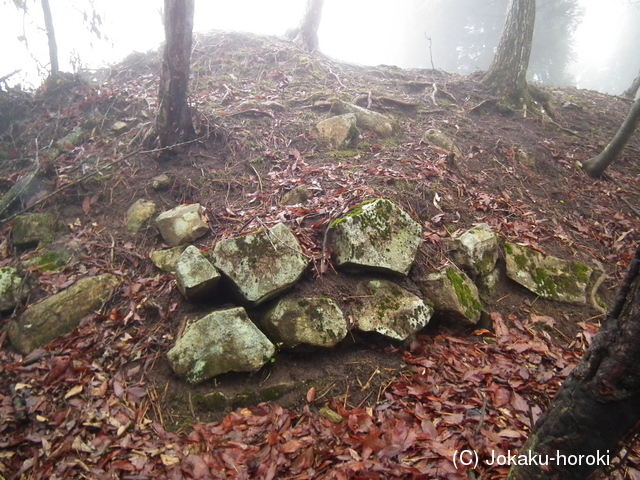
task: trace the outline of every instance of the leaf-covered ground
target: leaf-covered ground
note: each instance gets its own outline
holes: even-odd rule
[[[407,350],[359,343],[305,360],[284,353],[257,375],[230,375],[198,387],[187,386],[172,375],[164,356],[188,320],[229,304],[224,294],[207,305],[186,305],[170,277],[153,268],[147,254],[163,245],[154,228],[130,237],[122,226],[126,209],[139,197],[151,198],[165,209],[187,201],[204,203],[213,231],[197,245],[206,250],[217,240],[284,221],[293,228],[313,266],[291,295],[323,294],[336,299],[348,314],[355,280],[334,271],[322,244],[328,223],[360,201],[381,196],[396,201],[423,225],[425,232],[416,270],[432,271],[446,263],[446,240],[481,221],[505,238],[568,259],[601,263],[609,275],[598,295],[610,303],[638,240],[638,136],[601,181],[591,180],[575,164],[596,154],[612,136],[631,105],[618,98],[570,88],[543,88],[545,112],[505,112],[475,78],[434,71],[346,65],[304,53],[285,41],[238,34],[213,34],[199,37],[194,47],[192,92],[198,139],[167,160],[150,142],[157,96],[157,55],[135,55],[87,83],[74,78],[44,88],[36,95],[0,92],[0,144],[0,189],[5,191],[38,160],[48,173],[48,184],[16,210],[53,211],[64,226],[65,244],[76,246],[75,260],[56,273],[27,269],[33,286],[23,308],[84,276],[108,271],[119,275],[124,283],[99,313],[84,320],[76,331],[23,358],[11,348],[4,332],[0,334],[0,473],[5,479],[282,478],[504,478],[507,468],[487,465],[493,454],[516,451],[596,332],[601,315],[592,307],[565,306],[538,299],[503,278],[498,292],[486,301],[487,319],[475,330],[451,333],[439,318]],[[310,126],[327,115],[333,98],[354,102],[400,119],[403,131],[396,139],[381,141],[364,131],[358,146],[347,152],[327,152],[309,133]],[[213,412],[197,401],[213,391],[236,391],[296,378],[302,386],[276,402],[249,402],[231,411]],[[464,154],[452,162],[447,153],[420,140],[427,128],[437,128],[454,138]],[[9,222],[1,226],[0,266],[13,265],[36,254],[12,247]],[[49,146],[78,126],[86,131],[84,141],[54,159],[48,158]],[[303,206],[281,206],[282,194],[304,183],[314,196]],[[608,476],[638,479],[635,453],[628,448],[623,465]],[[453,462],[457,451],[478,451],[480,461],[474,469]],[[172,179],[168,190],[153,191],[149,180],[162,172]],[[127,123],[124,133],[111,130],[116,121]],[[536,161],[535,166],[522,163],[522,151]],[[342,421],[332,424],[327,408],[338,414]],[[401,284],[412,290],[411,276]]]

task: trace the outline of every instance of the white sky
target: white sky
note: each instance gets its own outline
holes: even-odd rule
[[[76,6],[87,5],[86,0],[50,0],[58,44],[60,64],[63,70],[72,70],[69,60],[75,51],[79,56],[83,67],[94,68],[119,61],[134,50],[144,52],[158,47],[164,36],[160,13],[164,0],[94,0],[99,10],[104,12],[105,25],[103,29],[110,38],[111,44],[97,40],[82,25],[82,16]],[[322,22],[319,34],[321,48],[324,53],[338,59],[361,64],[398,64],[400,56],[394,50],[394,38],[403,28],[403,17],[409,6],[408,0],[396,0],[390,10],[388,0],[325,0]],[[266,34],[281,35],[289,28],[296,26],[304,8],[305,0],[196,0],[195,31],[205,32],[212,29],[247,31]],[[10,0],[0,0],[0,77],[19,68],[23,70],[19,79],[26,83],[39,84],[35,64],[23,43],[17,40],[25,28],[31,53],[43,64],[48,63],[46,37],[42,29],[40,2],[26,0],[32,12],[26,22]],[[603,68],[617,40],[617,27],[625,0],[580,0],[586,10],[583,22],[576,33],[578,55],[575,71],[584,72],[577,79],[587,84],[589,70]],[[427,65],[400,65],[404,67],[426,67]]]

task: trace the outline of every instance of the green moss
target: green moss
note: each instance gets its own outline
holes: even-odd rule
[[[197,394],[193,396],[193,403],[196,408],[207,411],[214,412],[224,411],[227,407],[228,400],[225,394],[221,392],[214,392],[205,395]]]
[[[465,282],[461,275],[453,268],[449,268],[446,273],[447,277],[450,281],[461,304],[466,310],[465,315],[471,319],[476,318],[481,314],[482,306],[473,293],[470,287]]]

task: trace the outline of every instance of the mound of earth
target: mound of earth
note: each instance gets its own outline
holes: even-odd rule
[[[23,212],[53,212],[65,243],[74,247],[73,259],[57,271],[29,267],[30,294],[17,311],[67,286],[84,275],[110,272],[121,278],[123,285],[94,317],[84,319],[77,330],[24,358],[11,348],[4,333],[0,334],[4,423],[0,425],[0,446],[15,450],[4,465],[18,465],[34,454],[25,437],[44,438],[63,459],[72,451],[104,455],[122,438],[137,441],[126,430],[140,424],[147,442],[197,442],[217,429],[203,430],[199,423],[222,420],[228,440],[232,427],[277,413],[284,419],[302,421],[328,403],[346,418],[390,408],[395,394],[446,402],[415,383],[419,369],[427,379],[440,360],[415,360],[427,351],[447,351],[448,368],[463,370],[450,350],[475,338],[470,331],[452,333],[436,318],[406,352],[383,342],[374,347],[352,338],[338,349],[303,357],[281,352],[272,363],[256,374],[224,374],[210,383],[190,387],[172,374],[165,356],[189,320],[230,305],[226,292],[207,304],[186,303],[171,276],[155,268],[148,255],[164,245],[153,226],[133,235],[123,226],[127,209],[140,198],[153,200],[163,211],[188,202],[203,204],[212,231],[194,244],[206,252],[218,241],[284,222],[294,231],[313,267],[291,293],[300,297],[326,295],[346,305],[357,295],[354,278],[333,269],[325,240],[328,224],[362,201],[382,197],[392,200],[423,226],[424,238],[414,268],[432,272],[449,263],[447,241],[477,224],[486,223],[505,240],[565,259],[601,264],[608,275],[598,293],[604,303],[611,303],[639,239],[638,138],[637,134],[603,180],[593,181],[576,164],[597,154],[612,137],[630,108],[629,101],[591,91],[537,85],[546,104],[537,112],[506,112],[476,78],[437,71],[349,65],[303,52],[288,41],[245,34],[213,33],[196,37],[192,61],[191,99],[198,138],[169,156],[152,147],[159,67],[158,54],[134,54],[121,64],[85,77],[69,77],[54,91],[0,92],[0,105],[11,104],[11,117],[0,116],[0,193],[5,193],[38,165],[38,188],[2,213],[0,267],[18,265],[38,254],[34,249],[19,249],[11,243],[12,217]],[[547,397],[532,386],[528,400],[542,410],[578,355],[572,353],[590,340],[602,315],[591,306],[568,306],[540,299],[504,277],[494,295],[484,299],[487,316],[479,329],[494,334],[495,318],[508,318],[518,335],[541,334],[549,355],[562,366],[551,370]],[[398,135],[382,140],[364,129],[350,150],[332,150],[321,145],[311,132],[314,124],[328,116],[336,99],[394,117],[401,124]],[[451,138],[461,153],[455,156],[423,138],[429,129],[437,129]],[[311,193],[305,203],[285,205],[282,196],[302,185]],[[162,468],[183,465],[190,453],[163,451]],[[56,456],[52,447],[24,468],[52,474],[42,466]],[[480,415],[501,414],[482,396],[470,397]],[[111,409],[109,427],[102,436],[90,430],[107,424],[99,411]],[[532,319],[544,319],[544,328],[528,329],[519,329]],[[500,355],[481,341],[477,351]],[[435,420],[432,433],[452,426]],[[515,448],[521,444],[526,434],[509,438]],[[410,276],[397,282],[415,291]],[[214,392],[222,392],[229,401],[217,404]],[[411,475],[388,467],[389,475]],[[160,174],[170,180],[156,189]],[[266,403],[274,399],[289,411]],[[247,476],[261,467],[249,464]]]

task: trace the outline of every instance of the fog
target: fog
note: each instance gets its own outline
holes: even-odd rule
[[[389,64],[407,68],[432,68],[431,57],[435,68],[466,73],[488,67],[501,32],[509,0],[396,0],[391,10],[388,1],[372,0],[325,0],[319,36],[321,52],[335,59],[365,65]],[[635,51],[640,45],[640,38],[636,26],[640,21],[640,2],[626,0],[538,0],[537,27],[529,76],[547,83],[572,85],[618,95],[629,86],[640,68]],[[164,35],[161,19],[163,0],[126,1],[122,0],[50,0],[56,32],[61,70],[70,71],[96,68],[119,61],[133,51],[145,52],[159,47]],[[28,2],[29,12],[26,16],[10,0],[2,0],[0,7],[0,77],[20,69],[10,80],[9,85],[21,84],[30,89],[40,83],[47,72],[48,50],[39,2]],[[280,36],[288,29],[296,26],[303,12],[305,0],[236,0],[227,2],[196,0],[195,31],[206,32],[214,29],[252,32]],[[84,19],[85,11],[91,13],[91,3],[104,21],[98,28],[101,38],[90,32],[90,23]],[[558,10],[561,4],[571,5],[572,20],[563,22]],[[558,44],[548,44],[560,29],[565,29],[565,39]]]

